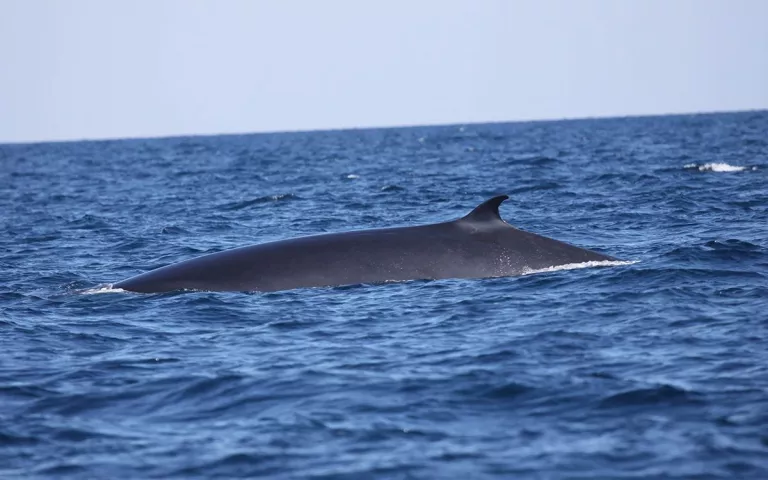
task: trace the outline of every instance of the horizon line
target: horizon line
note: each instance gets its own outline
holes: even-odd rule
[[[432,127],[471,126],[525,123],[549,123],[579,121],[661,117],[687,116],[725,114],[735,114],[768,112],[768,108],[755,108],[740,110],[717,110],[657,113],[647,114],[628,114],[581,116],[550,118],[538,118],[511,120],[498,120],[457,122],[453,121],[442,123],[422,124],[347,126],[310,129],[286,129],[251,131],[241,131],[210,133],[189,133],[129,136],[121,137],[89,137],[42,140],[0,141],[0,146],[48,144],[86,142],[132,141],[139,140],[154,140],[228,136],[265,135],[305,133],[338,132],[368,130],[385,130]]]

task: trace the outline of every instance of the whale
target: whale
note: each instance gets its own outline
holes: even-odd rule
[[[113,284],[113,288],[142,293],[159,293],[181,290],[214,291],[269,292],[302,288],[384,283],[412,280],[465,279],[516,276],[560,266],[590,262],[615,262],[617,258],[516,228],[500,218],[499,207],[509,196],[501,195],[485,201],[463,217],[442,223],[330,233],[299,237],[231,249],[205,255],[155,269]]]

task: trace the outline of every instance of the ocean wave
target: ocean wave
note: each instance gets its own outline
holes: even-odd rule
[[[601,402],[601,406],[606,407],[638,406],[643,405],[674,405],[697,404],[702,402],[702,395],[697,392],[688,390],[678,387],[666,384],[647,388],[639,388],[621,392],[605,397]]]
[[[699,477],[768,478],[765,402],[768,333],[764,319],[768,306],[765,161],[761,132],[768,131],[768,112],[467,126],[463,138],[452,138],[458,126],[372,130],[0,146],[9,174],[0,183],[6,199],[0,243],[0,406],[0,478],[187,478],[277,476],[296,478],[452,478],[462,474],[487,478]],[[231,292],[128,294],[108,282],[213,251],[302,234],[458,218],[481,196],[513,192],[502,213],[511,223],[581,245],[600,243],[626,262],[615,260],[527,269],[526,274],[602,266],[614,268],[497,279],[426,280],[254,294]],[[721,163],[741,170],[715,176]],[[277,193],[301,195],[294,199],[263,196]]]

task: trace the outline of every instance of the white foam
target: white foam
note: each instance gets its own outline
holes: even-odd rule
[[[689,169],[697,169],[703,172],[707,171],[716,172],[739,172],[744,171],[748,169],[753,170],[757,170],[757,167],[736,166],[725,163],[708,163],[701,165],[695,164],[693,163],[691,164],[684,165],[684,168]]]
[[[350,174],[345,177],[348,179],[355,179],[359,178],[359,175],[354,174]]]
[[[605,260],[603,261],[592,261],[559,265],[538,269],[533,269],[526,267],[523,270],[522,275],[526,275],[539,273],[560,271],[563,270],[567,270],[587,268],[598,267],[619,266],[635,264],[638,261],[623,261]]]
[[[108,284],[101,286],[83,290],[78,291],[77,293],[87,295],[99,294],[110,293],[123,293],[127,291],[119,288],[113,288],[113,284]]]

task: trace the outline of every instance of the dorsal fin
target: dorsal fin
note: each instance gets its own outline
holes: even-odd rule
[[[494,221],[502,221],[499,211],[500,204],[509,198],[507,195],[502,195],[491,198],[478,206],[468,214],[461,219],[475,223]]]

